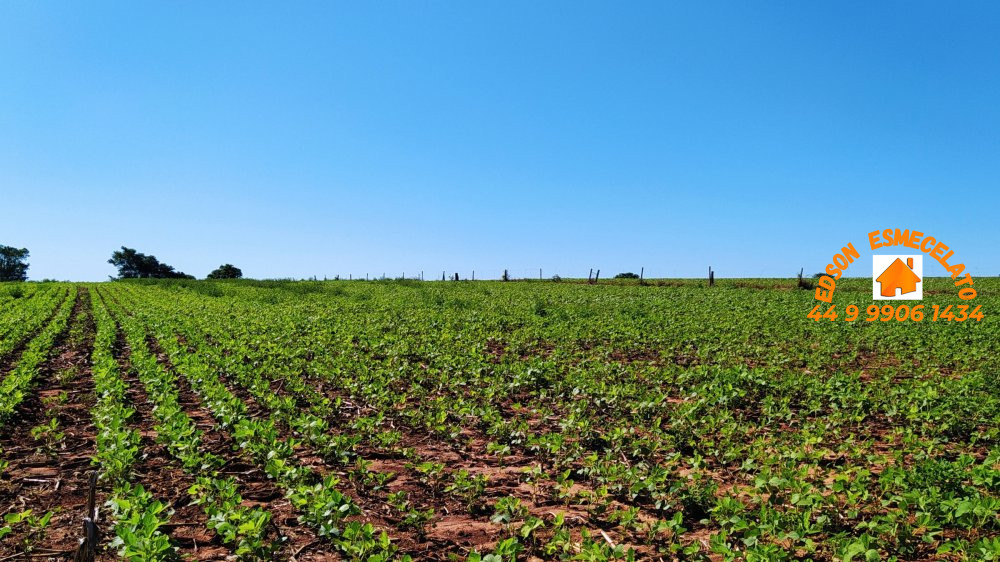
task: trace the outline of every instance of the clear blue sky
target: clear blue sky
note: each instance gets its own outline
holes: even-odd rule
[[[652,276],[701,276],[710,264],[723,276],[789,276],[800,267],[819,272],[842,242],[866,243],[865,233],[878,227],[916,228],[947,240],[975,275],[1000,274],[1000,225],[1000,5],[993,2],[648,2],[89,2],[12,1],[0,3],[0,243],[31,249],[31,278],[99,280],[114,272],[105,260],[123,243],[200,277],[222,262],[232,262],[254,277],[291,277],[459,271],[496,276],[505,267],[520,276],[544,267],[545,275],[584,276],[592,266],[608,274],[642,267]]]

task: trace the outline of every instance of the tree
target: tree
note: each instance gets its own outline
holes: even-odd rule
[[[0,245],[0,282],[5,281],[26,281],[29,265],[26,261],[29,255],[29,251],[24,248],[20,249],[8,246]]]
[[[243,277],[242,271],[231,264],[224,264],[208,274],[207,279],[239,279]]]
[[[616,279],[639,279],[639,275],[632,272],[623,272],[625,273],[620,273],[615,276]]]
[[[173,278],[194,279],[194,277],[178,271],[171,266],[161,263],[155,256],[142,254],[133,249],[122,246],[120,250],[114,252],[108,262],[118,268],[119,274],[119,279],[140,278]]]

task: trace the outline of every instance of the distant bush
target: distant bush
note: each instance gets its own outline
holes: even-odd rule
[[[243,277],[241,269],[227,263],[227,264],[222,265],[208,274],[207,279],[239,279]]]
[[[639,275],[632,272],[627,272],[618,274],[613,278],[618,279],[639,279]]]
[[[550,279],[554,282],[561,282],[562,280],[562,279],[559,275],[555,275]]]

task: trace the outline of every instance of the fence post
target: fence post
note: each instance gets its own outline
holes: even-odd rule
[[[599,280],[600,269],[598,269],[595,276],[594,281],[595,284],[597,284]]]
[[[99,541],[99,535],[96,520],[97,516],[96,503],[97,471],[94,471],[90,474],[88,496],[86,506],[86,513],[83,522],[83,528],[84,538],[80,540],[80,544],[75,553],[74,562],[94,562],[96,555],[96,551]]]
[[[640,285],[643,284],[644,280],[644,267],[641,267],[639,281]]]
[[[714,285],[714,272],[711,267],[710,265],[709,268],[709,287],[713,287]]]
[[[593,272],[593,268],[591,268],[589,273],[588,274],[588,284],[591,284],[592,282]]]

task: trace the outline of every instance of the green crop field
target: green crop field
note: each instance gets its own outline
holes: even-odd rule
[[[1000,559],[1000,332],[995,317],[1000,299],[998,279],[975,279],[982,321],[867,321],[871,280],[840,280],[834,304],[856,303],[862,312],[854,322],[806,319],[815,295],[786,280],[720,279],[712,289],[700,281],[621,282],[224,282],[192,281],[0,284],[0,560],[20,554],[37,559],[71,557],[83,535],[90,475],[95,474],[99,559],[461,560],[798,559],[833,560]],[[923,305],[962,305],[949,280],[928,280]]]

